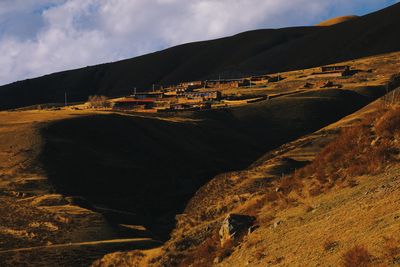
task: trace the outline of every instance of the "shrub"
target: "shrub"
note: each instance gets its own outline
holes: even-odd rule
[[[213,259],[214,259],[218,249],[219,249],[220,245],[218,234],[213,234],[212,236],[208,238],[199,246],[193,251],[187,255],[181,265],[184,266],[200,266],[204,265],[208,266],[211,265]],[[202,260],[199,263],[198,260]]]
[[[89,106],[92,108],[107,108],[111,107],[111,103],[109,102],[107,97],[106,96],[102,96],[94,95],[93,96],[89,96],[88,101]]]
[[[358,184],[357,180],[353,179],[349,179],[348,181],[348,185],[349,187],[353,187],[358,186],[359,182]]]
[[[296,176],[285,176],[280,180],[279,185],[279,186],[283,193],[286,194],[286,195],[295,190],[299,191],[303,186],[303,184],[301,180]]]
[[[270,203],[278,200],[279,198],[279,197],[278,193],[274,191],[269,191],[271,192],[267,192],[265,196],[266,200],[266,203]]]
[[[324,189],[332,188],[338,179],[348,180],[350,186],[356,186],[352,177],[368,174],[376,174],[382,171],[389,163],[397,160],[400,149],[400,145],[394,141],[400,136],[400,107],[393,107],[389,109],[381,109],[371,113],[367,114],[364,120],[354,126],[342,129],[341,133],[324,148],[314,159],[311,163],[296,172],[291,176],[298,180],[307,178],[316,180],[320,187],[314,186],[308,190],[309,194],[313,196],[321,194]],[[282,181],[284,193],[288,193],[295,188],[294,182],[285,177]]]
[[[377,135],[385,137],[391,137],[395,135],[400,133],[400,107],[396,107],[391,109],[386,112],[377,122],[375,126],[375,130],[377,134]]]
[[[176,260],[181,264],[177,266],[188,266],[197,267],[208,266],[212,266],[215,258],[217,258],[221,261],[230,256],[234,250],[235,244],[233,241],[226,241],[222,247],[221,246],[218,233],[215,232],[201,244],[193,250],[186,254],[184,260]]]
[[[317,196],[323,193],[323,188],[320,186],[318,185],[316,185],[312,187],[309,190],[309,195],[312,196]]]
[[[394,259],[400,255],[400,242],[397,240],[393,238],[390,238],[386,240],[386,244],[384,246],[385,253],[386,257],[390,260]]]
[[[343,254],[343,265],[346,267],[361,267],[370,266],[370,265],[372,261],[372,256],[364,246],[355,246]]]

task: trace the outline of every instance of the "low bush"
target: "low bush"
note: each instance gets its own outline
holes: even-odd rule
[[[387,137],[392,137],[396,135],[399,135],[400,131],[400,108],[398,107],[394,107],[396,108],[392,108],[381,117],[377,122],[375,126],[375,130],[378,136]]]
[[[111,107],[111,103],[109,102],[107,97],[106,96],[92,95],[94,96],[89,96],[87,104],[92,108],[107,108]]]
[[[363,267],[370,266],[372,261],[372,256],[367,249],[363,246],[355,246],[343,254],[343,265],[346,267]]]
[[[282,177],[279,183],[279,187],[282,192],[286,195],[287,195],[293,191],[300,191],[298,190],[302,189],[303,185],[302,181],[296,176],[291,176],[287,175],[287,176]]]
[[[384,253],[387,259],[390,261],[394,259],[399,258],[400,254],[400,244],[399,240],[392,238],[388,238],[383,248],[384,248]]]
[[[391,107],[393,108],[380,110],[369,116],[357,125],[352,127],[342,129],[341,133],[318,154],[310,164],[295,172],[292,176],[296,179],[314,179],[321,185],[327,185],[323,188],[330,188],[333,183],[339,179],[352,179],[353,177],[368,174],[376,174],[382,171],[391,162],[396,161],[400,148],[399,140],[396,141],[400,135],[400,107]],[[321,193],[322,187],[314,187],[309,190],[310,195],[317,195]],[[285,185],[289,182],[285,180],[281,182]],[[293,186],[285,186],[290,191]],[[348,183],[350,185],[354,187],[355,183]]]

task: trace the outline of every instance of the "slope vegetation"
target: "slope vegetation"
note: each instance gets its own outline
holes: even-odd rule
[[[75,110],[1,112],[0,136],[8,142],[1,142],[0,187],[0,209],[9,215],[0,219],[0,233],[2,240],[0,247],[0,263],[4,265],[20,265],[34,262],[42,266],[71,265],[84,266],[108,252],[119,250],[151,248],[159,244],[148,238],[166,239],[175,223],[175,215],[183,211],[185,204],[201,186],[218,173],[246,167],[267,150],[320,128],[359,108],[372,99],[351,90],[316,90],[305,97],[293,95],[231,109],[181,114],[177,116],[145,117],[134,115]],[[136,231],[128,231],[121,225],[144,225],[149,231],[140,234]]]
[[[265,151],[305,134],[316,130],[354,111],[368,103],[369,98],[351,91],[333,90],[317,91],[307,97],[284,97],[228,110],[224,109],[198,113],[189,113],[177,121],[166,118],[147,118],[114,114],[87,116],[52,122],[40,131],[44,139],[44,144],[40,160],[48,177],[55,185],[58,191],[64,194],[84,196],[98,205],[129,211],[139,215],[129,219],[135,223],[144,224],[165,238],[174,224],[174,216],[183,209],[185,204],[196,191],[207,181],[216,174],[230,170],[245,168]]]
[[[398,211],[399,169],[400,106],[391,104],[400,101],[400,91],[396,91],[390,101],[382,99],[328,127],[271,151],[245,170],[218,175],[198,191],[191,200],[181,216],[171,238],[157,256],[142,257],[148,266],[264,266],[268,265],[285,266],[317,266],[321,264],[328,266],[396,266],[400,263],[400,241],[396,232],[400,224]],[[224,218],[230,213],[251,215],[256,217],[255,227],[230,243],[221,245],[218,232]]]
[[[167,247],[172,249],[160,261],[176,260],[185,248],[191,249],[187,252],[199,255],[194,248],[193,242],[208,240],[210,232],[218,227],[219,220],[237,204],[248,198],[248,210],[244,208],[238,211],[258,211],[258,207],[252,208],[252,201],[256,202],[260,188],[265,190],[270,181],[301,167],[312,158],[314,148],[322,149],[337,130],[319,132],[310,139],[300,139],[262,156],[265,152],[323,127],[360,108],[399,84],[396,72],[399,54],[389,54],[349,63],[356,72],[353,76],[333,79],[334,83],[340,83],[343,89],[305,89],[300,87],[306,83],[327,83],[324,79],[316,78],[311,75],[316,69],[302,70],[283,74],[286,78],[270,87],[262,88],[265,94],[276,94],[270,100],[229,108],[171,114],[148,114],[82,109],[78,106],[24,111],[0,112],[0,191],[0,210],[7,215],[0,218],[0,265],[21,265],[34,262],[46,266],[71,265],[83,266],[109,252],[119,250],[152,248],[161,244],[154,240],[167,240],[173,226],[177,226]],[[106,256],[105,261],[112,259],[122,263],[134,258],[146,259],[149,253],[131,252],[127,260],[121,254]],[[237,170],[249,167],[254,176],[239,185],[243,172]],[[300,150],[296,156],[276,157],[289,151],[295,144]],[[221,175],[209,182],[212,176],[232,170],[234,175]]]

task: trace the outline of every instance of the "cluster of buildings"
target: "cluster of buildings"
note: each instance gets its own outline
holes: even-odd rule
[[[120,110],[149,110],[164,111],[185,110],[208,109],[214,104],[220,103],[223,98],[222,91],[225,89],[245,87],[260,86],[270,83],[278,82],[286,78],[279,75],[272,76],[268,75],[260,75],[245,78],[235,79],[224,79],[197,81],[183,82],[177,85],[166,87],[161,87],[155,93],[153,87],[153,92],[137,93],[127,97],[113,101],[113,108]],[[349,75],[351,71],[349,66],[323,66],[319,72],[315,72],[310,76],[315,77],[340,77]]]
[[[322,66],[319,72],[315,72],[311,75],[314,77],[318,77],[322,78],[329,77],[342,77],[351,75],[351,73],[350,66],[344,65],[338,65],[334,66]]]
[[[183,82],[177,85],[168,87],[164,87],[155,92],[136,93],[127,97],[113,101],[113,109],[122,110],[156,110],[160,112],[165,111],[196,110],[201,109],[208,109],[212,107],[212,105],[219,104],[221,100],[223,100],[222,90],[230,88],[236,88],[255,85],[262,82],[266,83],[272,77],[266,76],[258,76],[256,77],[237,79],[224,79],[200,81]]]
[[[181,91],[173,96],[169,95],[164,92],[159,92],[139,93],[116,100],[113,103],[113,109],[122,110],[155,110],[160,112],[163,111],[186,110],[209,109],[213,103],[217,102],[222,99],[222,93],[219,91],[209,91],[205,92],[191,91],[185,90],[187,91]]]

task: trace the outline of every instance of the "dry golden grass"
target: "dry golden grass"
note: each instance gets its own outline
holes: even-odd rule
[[[314,196],[322,194],[324,185],[330,183],[334,183],[338,180],[342,181],[347,180],[349,185],[354,186],[357,184],[352,177],[368,174],[376,174],[382,171],[386,165],[397,161],[396,155],[398,155],[400,147],[396,138],[400,132],[400,106],[395,106],[394,108],[379,110],[375,112],[375,121],[370,117],[365,119],[356,125],[343,129],[341,134],[326,146],[315,158],[312,163],[297,171],[290,178],[295,181],[301,179],[312,179],[318,181],[309,190],[310,195]],[[282,181],[283,185],[287,184],[287,181]]]
[[[323,262],[333,266],[344,265],[344,256],[349,263],[357,261],[362,264],[367,257],[361,251],[349,252],[356,241],[372,245],[371,255],[376,255],[378,262],[391,263],[397,252],[397,243],[392,241],[382,253],[379,249],[384,246],[378,240],[380,236],[393,234],[396,227],[389,224],[385,227],[376,221],[387,221],[397,210],[391,203],[395,203],[396,195],[379,191],[379,195],[368,194],[379,188],[392,188],[386,185],[396,171],[392,171],[390,175],[385,175],[378,179],[385,172],[386,166],[397,164],[395,158],[387,159],[387,153],[395,156],[396,151],[388,151],[387,142],[382,142],[372,149],[370,143],[377,138],[375,127],[381,117],[391,117],[396,108],[385,109],[377,102],[370,107],[333,125],[344,130],[326,146],[320,146],[318,141],[312,148],[319,152],[312,163],[296,171],[292,180],[290,174],[278,180],[256,197],[249,197],[246,202],[237,207],[241,212],[257,216],[258,230],[245,238],[243,245],[234,249],[231,255],[222,262],[220,266],[230,266],[237,264],[256,266],[263,266],[267,263],[273,263],[284,266],[299,265],[313,265]],[[243,188],[251,176],[260,177],[264,169],[259,165],[256,169],[248,170],[239,186]],[[361,166],[367,167],[371,172],[368,179],[358,176],[365,173]],[[354,162],[360,169],[352,167]],[[296,153],[307,148],[303,146]],[[308,142],[306,137],[301,144]],[[323,133],[320,138],[327,138]],[[393,187],[389,192],[396,192]],[[327,240],[326,236],[334,236]],[[371,256],[368,260],[376,259]],[[400,185],[396,181],[396,187]]]
[[[124,257],[120,257],[122,253],[115,253],[106,255],[105,257],[99,260],[94,262],[91,267],[99,267],[104,266],[112,262],[113,266],[126,267],[138,267],[143,266],[143,258],[146,256],[143,252],[136,250],[124,254]]]
[[[237,247],[228,253],[233,254],[225,258],[220,265],[227,266],[234,264],[240,255],[244,253],[250,257],[240,259],[244,266],[250,260],[252,266],[264,266],[263,263],[274,262],[285,266],[301,262],[301,256],[291,256],[291,250],[299,250],[299,255],[314,255],[311,262],[317,263],[323,258],[332,264],[334,267],[342,264],[342,256],[354,240],[362,240],[363,236],[361,233],[366,230],[359,230],[350,225],[354,225],[353,220],[362,220],[365,213],[357,211],[358,214],[347,217],[348,212],[357,210],[358,204],[354,194],[366,185],[362,178],[357,177],[365,171],[361,168],[362,166],[367,166],[371,172],[370,174],[379,174],[384,171],[386,165],[396,163],[396,161],[382,161],[387,152],[387,143],[382,142],[367,155],[363,154],[363,149],[370,147],[370,144],[376,137],[374,125],[379,121],[376,117],[389,116],[387,112],[391,112],[396,109],[383,109],[379,102],[373,105],[372,111],[368,109],[343,120],[342,124],[339,123],[333,126],[344,130],[327,145],[319,145],[324,143],[315,142],[314,149],[320,152],[316,154],[314,162],[305,167],[296,170],[294,175],[286,175],[272,183],[273,184],[263,189],[264,191],[257,191],[259,194],[246,197],[245,203],[233,202],[233,198],[231,198],[232,203],[238,203],[238,206],[229,204],[229,196],[223,198],[223,201],[209,207],[210,211],[220,205],[228,207],[225,212],[233,211],[257,216],[257,223],[261,229],[245,238],[243,246]],[[191,263],[207,266],[205,261],[215,258],[218,253],[222,253],[223,250],[217,246],[210,249],[210,240],[205,243],[207,245],[197,250],[195,246],[193,251],[197,251],[203,256],[195,257],[196,253],[189,257],[192,259]],[[236,186],[242,190],[251,182],[251,177],[257,179],[265,174],[262,165],[248,171],[232,174],[232,177],[241,177],[233,180],[238,182]],[[324,216],[322,221],[309,223],[314,214],[329,212],[329,215]],[[377,214],[366,213],[370,216],[367,222],[373,223]],[[216,217],[202,217],[204,219],[200,224],[206,225],[208,220]],[[368,229],[368,223],[355,226],[360,229]],[[376,240],[379,236],[379,231],[373,233],[371,240]],[[337,221],[344,220],[345,223],[332,227]],[[359,160],[360,163],[355,164],[361,167],[357,169],[351,164]],[[287,236],[287,240],[283,241],[278,237],[283,235]],[[282,250],[282,252],[269,254],[271,250]],[[325,238],[337,233],[336,237],[329,240]],[[312,233],[311,236],[306,238],[301,233]],[[368,187],[373,187],[377,185],[371,180]],[[307,143],[307,138],[304,139],[303,143],[300,142],[301,149],[305,149],[301,144]],[[327,138],[324,131],[319,138]],[[377,206],[382,209],[386,205],[382,203]],[[178,255],[185,262],[185,255]],[[349,205],[342,206],[350,198]],[[321,208],[320,205],[326,205],[331,208]],[[348,225],[349,229],[345,230],[343,224]],[[209,257],[207,260],[196,261],[195,259],[203,259]],[[384,209],[378,212],[392,212]],[[384,261],[382,254],[376,253]],[[360,157],[354,156],[354,150]],[[341,196],[340,193],[343,189],[345,193]],[[336,135],[337,131],[329,131]],[[384,232],[389,233],[391,230],[387,229]],[[352,235],[352,231],[360,233]],[[372,189],[362,189],[364,192]],[[335,170],[342,168],[341,172]],[[316,247],[322,248],[320,252]],[[275,236],[271,240],[271,234]],[[391,202],[395,200],[384,200]],[[322,256],[320,253],[327,253]],[[326,200],[316,200],[322,198]],[[271,242],[275,242],[271,247]],[[305,242],[306,246],[301,245]]]
[[[264,266],[269,262],[288,265],[300,262],[309,255],[313,264],[322,258],[334,263],[340,264],[340,255],[350,248],[348,244],[358,239],[362,239],[363,235],[355,233],[353,240],[350,234],[354,231],[370,231],[373,253],[377,255],[376,250],[379,229],[370,230],[370,225],[376,225],[378,218],[388,222],[388,217],[393,207],[382,208],[387,204],[397,200],[391,195],[380,201],[352,201],[366,192],[358,189],[367,183],[362,179],[347,180],[347,184],[355,186],[344,188],[343,196],[339,191],[331,191],[335,182],[341,180],[343,174],[353,176],[363,173],[363,163],[368,162],[367,167],[379,174],[382,170],[382,159],[389,163],[387,159],[390,142],[386,142],[393,131],[397,132],[397,123],[388,123],[387,119],[383,119],[371,128],[367,123],[355,128],[343,131],[343,135],[325,150],[323,155],[315,158],[324,168],[312,163],[303,169],[297,170],[293,180],[287,175],[271,187],[263,185],[259,178],[276,178],[261,169],[253,172],[238,172],[238,177],[229,176],[225,181],[233,188],[221,187],[220,196],[213,200],[198,214],[194,211],[191,218],[182,223],[170,243],[179,242],[182,234],[191,238],[194,244],[189,251],[178,251],[167,245],[165,254],[174,255],[176,264],[187,261],[200,266],[207,266],[217,257],[235,267],[239,252],[257,260],[249,266]],[[28,168],[27,159],[35,158],[37,131],[36,126],[40,123],[93,114],[89,111],[77,111],[63,109],[56,111],[0,112],[0,133],[2,138],[0,159],[1,174],[29,177],[36,171]],[[346,63],[361,71],[352,77],[344,79],[334,79],[333,82],[340,83],[347,88],[356,90],[365,85],[372,86],[384,84],[400,64],[399,55],[390,54]],[[260,228],[243,240],[245,246],[237,246],[219,247],[219,240],[211,234],[216,229],[227,212],[238,211],[257,216]],[[307,76],[318,69],[311,69],[285,73],[286,79],[265,88],[239,89],[238,93],[249,94],[280,94],[283,90],[295,91],[306,82],[317,84],[319,80]],[[359,146],[369,146],[363,137],[370,138],[372,134],[383,135],[378,145],[369,151],[368,156],[356,158],[350,148],[358,150]],[[332,242],[339,242],[338,255],[332,256],[323,255],[325,238],[335,232],[339,233]],[[128,258],[140,259],[143,264],[149,258],[135,251]],[[394,242],[384,252],[391,257],[397,253],[397,248]],[[156,255],[149,264],[157,266],[164,258]],[[125,253],[114,255],[113,261],[124,262]],[[161,120],[182,121],[191,118],[156,118]],[[365,190],[373,190],[375,185],[371,180]],[[355,219],[361,221],[357,229],[352,228]],[[369,211],[357,210],[358,205],[365,205]],[[310,158],[309,153],[314,155],[314,146],[311,152],[304,153],[304,158]],[[393,229],[383,228],[386,234],[393,234]],[[56,212],[62,211],[50,206],[47,211]],[[278,220],[284,221],[275,228],[271,227]],[[360,160],[359,164],[346,164],[350,161]],[[8,161],[10,154],[14,155],[12,162]],[[344,171],[338,173],[336,164]],[[0,180],[1,184],[7,185],[8,181]],[[248,251],[240,251],[240,247],[246,247]],[[348,205],[337,208],[348,200]],[[338,147],[342,153],[334,153]],[[76,239],[84,233],[76,233]],[[304,237],[305,233],[310,234],[310,238]],[[358,211],[353,215],[347,211]],[[394,117],[388,113],[385,118]],[[41,193],[49,190],[43,187]],[[298,250],[296,255],[289,254]],[[288,238],[282,241],[282,235]]]

